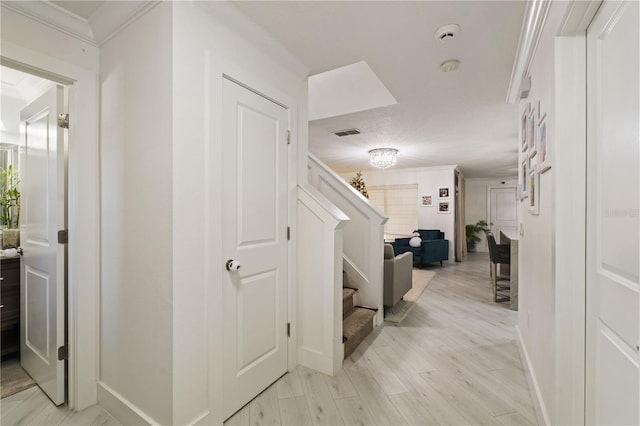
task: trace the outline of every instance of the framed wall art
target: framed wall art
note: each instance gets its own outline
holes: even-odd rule
[[[539,181],[540,183],[539,176],[540,176],[534,168],[530,172],[528,176],[528,193],[529,191],[528,200],[529,198],[528,210],[530,214],[537,215],[539,214],[539,192],[540,194]]]
[[[438,203],[438,213],[443,214],[447,214],[451,213],[450,208],[450,203],[447,201],[442,201]]]
[[[520,164],[520,173],[519,194],[521,200],[528,197],[528,193],[529,166],[529,157],[525,154]]]
[[[421,206],[426,207],[432,207],[433,205],[433,196],[431,195],[423,195],[421,198]]]
[[[549,144],[549,141],[547,131],[547,126],[544,117],[538,126],[538,162],[537,169],[539,173],[543,173],[551,169],[552,165],[552,148]]]
[[[528,126],[529,105],[527,104],[524,109],[521,119],[521,151],[526,152],[528,148],[528,136],[527,138]]]
[[[535,156],[537,152],[536,149],[536,117],[535,108],[529,113],[528,120],[528,131],[527,135],[528,141],[527,139],[528,145],[528,156],[531,158]]]
[[[449,199],[450,197],[450,188],[448,187],[439,187],[438,190],[438,198],[441,199]]]

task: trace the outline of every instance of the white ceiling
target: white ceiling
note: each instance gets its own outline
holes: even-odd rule
[[[59,1],[51,0],[51,2],[87,20],[105,1],[103,0],[87,0],[83,1],[69,0],[63,0]]]
[[[309,150],[339,172],[370,169],[367,151],[373,148],[390,146],[399,149],[397,168],[449,165],[459,165],[466,177],[504,177],[517,175],[518,116],[516,106],[506,104],[505,100],[525,6],[525,1],[449,1],[237,1],[237,7],[275,37],[315,74],[363,61],[367,63],[398,102],[394,105],[313,121],[309,125]],[[52,1],[87,20],[105,1]],[[441,25],[458,23],[462,29],[456,38],[444,43],[435,39],[434,33]],[[444,74],[438,67],[442,62],[451,58],[461,60],[459,71]],[[332,131],[358,127],[362,134],[338,138]]]
[[[399,104],[310,122],[309,128],[310,151],[339,172],[370,169],[367,150],[377,147],[389,146],[399,149],[397,168],[448,165],[459,165],[466,177],[504,177],[517,175],[518,116],[516,106],[506,104],[505,100],[525,7],[525,1],[335,1],[304,1],[267,2],[237,1],[237,7],[282,43],[315,74],[365,60],[397,100]],[[434,33],[441,25],[458,23],[462,29],[455,39],[444,43],[435,39]],[[459,71],[444,74],[438,67],[442,62],[453,58],[461,60]],[[349,128],[359,128],[363,134],[339,138],[331,132]]]

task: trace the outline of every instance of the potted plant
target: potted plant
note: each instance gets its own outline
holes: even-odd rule
[[[18,230],[20,218],[20,192],[18,189],[19,179],[18,172],[10,164],[7,169],[0,168],[0,225],[3,229],[2,248],[15,247],[19,246],[19,230]]]
[[[478,242],[482,241],[479,235],[480,232],[484,232],[488,230],[488,226],[487,221],[481,220],[474,224],[467,224],[465,228],[466,236],[467,248],[469,252],[473,252]]]

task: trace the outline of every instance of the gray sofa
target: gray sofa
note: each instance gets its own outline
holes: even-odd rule
[[[386,306],[394,306],[412,287],[413,256],[411,252],[405,252],[395,257],[392,244],[384,244],[384,285],[383,304]]]

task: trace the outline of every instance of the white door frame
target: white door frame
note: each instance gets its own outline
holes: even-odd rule
[[[69,346],[67,375],[68,379],[68,406],[74,410],[80,410],[97,403],[98,339],[99,227],[98,94],[98,77],[97,73],[6,41],[2,41],[2,64],[60,83],[68,87],[70,124],[68,135],[68,220],[70,225],[68,253],[68,338]]]
[[[552,101],[554,108],[553,138],[558,141],[563,140],[564,144],[555,144],[554,153],[556,164],[562,164],[562,168],[555,168],[555,224],[553,246],[556,304],[555,344],[556,352],[556,381],[555,418],[549,420],[554,424],[584,424],[585,416],[586,322],[585,318],[586,308],[586,197],[587,193],[586,180],[586,30],[601,4],[601,0],[571,2],[559,29],[553,29],[557,35],[554,41],[555,61],[555,92]]]

